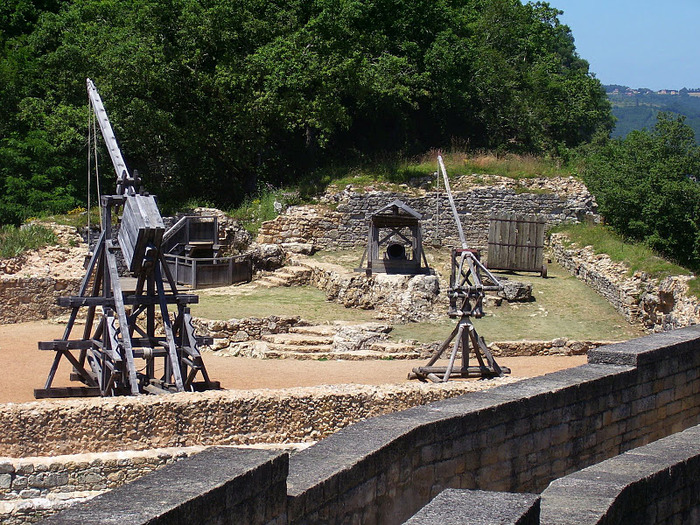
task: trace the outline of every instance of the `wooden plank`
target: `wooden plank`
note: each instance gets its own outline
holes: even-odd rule
[[[129,335],[128,324],[125,311],[123,297],[119,281],[116,259],[111,250],[111,241],[107,241],[106,252],[108,267],[116,310],[120,325],[121,342],[124,353],[124,357],[127,364],[126,370],[127,374],[126,379],[132,395],[139,395],[138,381],[133,356],[131,343]]]
[[[34,389],[34,395],[35,399],[61,398],[76,397],[99,397],[101,394],[99,387],[50,387],[52,388]]]
[[[44,341],[38,343],[38,349],[44,351],[69,350],[77,350],[88,349],[97,346],[97,342],[91,339],[86,340],[67,340],[69,341],[62,340]]]
[[[163,327],[166,335],[170,367],[166,366],[166,375],[172,374],[176,387],[178,391],[183,391],[184,387],[181,373],[179,360],[175,344],[170,318],[164,298],[164,290],[161,270],[162,262],[158,262],[155,266],[155,281],[159,298],[161,298],[160,308],[162,317]]]
[[[92,297],[69,296],[59,298],[57,302],[60,306],[71,308],[74,307],[88,307],[93,306],[110,307],[114,307],[116,303],[114,297],[107,298],[98,296]],[[149,296],[145,296],[125,295],[122,291],[122,303],[129,306],[138,305],[158,305],[160,301],[159,297]],[[191,294],[166,294],[165,298],[166,304],[197,304],[199,301],[199,296]]]

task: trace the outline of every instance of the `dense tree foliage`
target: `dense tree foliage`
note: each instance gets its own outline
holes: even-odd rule
[[[87,113],[84,78],[92,77],[102,95],[129,166],[139,169],[149,188],[167,199],[195,197],[230,206],[263,181],[278,184],[295,180],[299,173],[330,160],[387,152],[411,153],[456,142],[472,146],[524,152],[552,152],[587,141],[597,130],[611,128],[610,109],[599,82],[589,74],[587,63],[577,56],[569,29],[558,22],[558,12],[544,3],[522,5],[516,0],[189,0],[3,0],[0,15],[0,223],[15,221],[43,209],[63,211],[84,201]]]
[[[653,130],[631,131],[625,139],[615,139],[600,145],[588,159],[584,178],[590,190],[596,197],[601,213],[609,224],[626,237],[644,242],[658,252],[694,269],[700,268],[700,172],[700,148],[695,141],[693,130],[684,122],[684,118],[661,112]]]

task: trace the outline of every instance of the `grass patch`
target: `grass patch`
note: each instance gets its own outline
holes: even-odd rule
[[[100,226],[100,206],[94,206],[90,208],[89,217],[86,209],[81,207],[76,208],[65,214],[42,215],[35,219],[30,219],[28,222],[32,220],[37,220],[41,222],[49,222],[72,227],[78,229],[86,227],[88,223],[88,217],[91,227]],[[112,223],[117,224],[118,217],[112,216]]]
[[[369,321],[374,320],[373,312],[347,308],[337,303],[326,301],[325,293],[316,288],[308,286],[299,287],[280,287],[265,289],[235,289],[233,294],[217,294],[215,290],[199,291],[199,304],[192,306],[193,315],[207,319],[220,320],[251,317],[264,318],[271,315],[284,316],[300,315],[303,319],[316,323],[324,323],[336,320],[346,320]]]
[[[578,340],[625,340],[643,335],[642,329],[632,326],[603,298],[556,264],[549,266],[549,278],[544,279],[534,274],[499,274],[509,278],[532,283],[535,301],[527,303],[503,304],[498,307],[486,307],[486,317],[473,320],[477,330],[488,342],[512,340],[549,340],[561,337]],[[226,296],[215,289],[199,291],[200,303],[192,306],[193,315],[210,319],[223,319],[253,317],[266,317],[270,315],[297,315],[314,323],[322,324],[337,320],[348,321],[375,321],[375,311],[348,308],[325,299],[325,293],[313,287],[299,287],[257,288],[235,287]],[[446,314],[438,321],[395,325],[391,335],[392,340],[415,340],[421,342],[443,341],[455,326],[456,320],[448,318]],[[333,252],[320,252],[319,260],[352,268],[358,264],[360,253],[335,252],[339,259],[333,259]],[[442,255],[443,250],[428,250],[428,258],[436,263],[439,272],[447,265],[448,257]]]
[[[541,177],[568,177],[574,174],[572,167],[565,164],[560,160],[542,156],[509,154],[503,155],[497,155],[491,152],[477,152],[463,158],[464,168],[471,172],[503,176],[515,179]]]
[[[293,191],[274,188],[271,187],[260,190],[256,195],[247,197],[241,205],[234,209],[229,211],[228,214],[235,219],[248,231],[253,235],[257,234],[262,223],[273,219],[285,208],[289,206],[301,203],[300,195],[298,191]]]
[[[334,165],[325,167],[310,175],[303,184],[307,188],[311,188],[317,192],[319,188],[329,188],[339,190],[350,184],[360,191],[363,187],[372,186],[376,189],[396,190],[399,185],[405,184],[411,186],[419,184],[425,188],[432,188],[435,184],[435,174],[438,170],[437,157],[441,153],[449,178],[473,173],[504,176],[516,179],[540,177],[572,176],[575,172],[574,166],[565,164],[560,160],[541,156],[508,154],[502,155],[485,151],[455,151],[444,153],[433,150],[414,158],[388,157],[359,162],[351,166]]]
[[[50,228],[40,225],[36,225],[26,226],[18,228],[11,225],[0,226],[0,258],[9,258],[19,256],[25,251],[38,249],[44,246],[57,244],[58,242],[56,235]]]
[[[563,337],[574,340],[601,340],[620,341],[644,335],[643,329],[629,325],[619,313],[603,298],[558,265],[549,265],[547,280],[530,273],[509,274],[505,272],[494,272],[509,279],[532,283],[534,302],[509,304],[504,301],[501,306],[486,306],[484,318],[472,320],[478,332],[488,342],[514,340],[550,340]],[[436,322],[396,325],[391,335],[398,339],[410,339],[425,342],[445,340],[457,321],[445,318]]]
[[[584,224],[557,226],[551,231],[561,231],[567,234],[571,241],[581,246],[591,246],[595,253],[609,255],[612,261],[624,263],[630,268],[629,276],[638,271],[644,271],[652,277],[661,279],[673,275],[691,275],[689,270],[666,260],[659,256],[644,244],[626,241],[623,237],[615,233],[608,227],[600,225]],[[697,284],[693,286],[700,288]]]

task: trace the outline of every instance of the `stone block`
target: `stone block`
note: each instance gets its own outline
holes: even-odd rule
[[[406,521],[406,525],[433,525],[437,523],[453,525],[461,524],[466,525],[488,525],[496,523],[519,525],[539,525],[539,496],[532,494],[519,494],[470,490],[446,489],[410,519]]]
[[[8,491],[12,486],[12,482],[13,478],[12,474],[7,473],[4,473],[0,474],[0,490],[4,491]]]

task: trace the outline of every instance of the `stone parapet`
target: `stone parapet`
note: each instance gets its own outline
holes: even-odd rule
[[[665,333],[590,351],[597,355],[590,364],[502,387],[360,422],[339,432],[290,458],[289,500],[289,523],[358,521],[364,523],[401,523],[447,487],[495,491],[540,492],[554,479],[699,423],[700,419],[700,327]],[[616,358],[605,359],[611,350]]]
[[[624,523],[639,525],[661,525],[679,523],[700,523],[700,427],[696,426],[553,481],[542,494],[541,509],[541,524],[546,525],[610,525]]]

